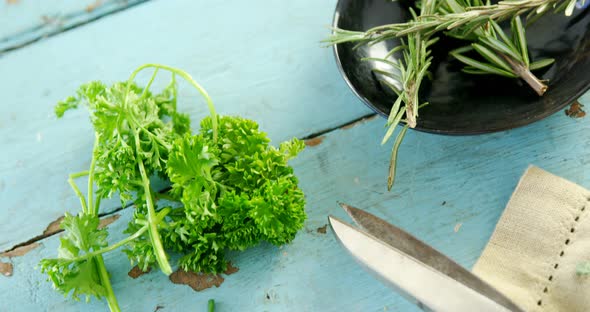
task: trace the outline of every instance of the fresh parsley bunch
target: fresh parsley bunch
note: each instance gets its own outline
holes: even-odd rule
[[[71,174],[68,181],[80,199],[82,210],[78,215],[66,214],[60,227],[66,231],[61,240],[57,258],[41,260],[41,271],[47,273],[55,288],[77,300],[80,296],[106,298],[111,311],[120,311],[101,254],[123,247],[132,264],[136,262],[142,271],[156,266],[168,276],[172,271],[167,252],[172,251],[180,253],[179,266],[188,271],[216,273],[226,270],[227,261],[223,258],[226,250],[243,250],[264,241],[279,245],[291,242],[305,220],[305,199],[292,168],[286,163],[304,148],[303,142],[297,139],[282,143],[278,149],[270,145],[270,141],[254,121],[238,117],[218,116],[206,91],[185,72],[178,69],[156,64],[146,64],[134,71],[128,81],[108,86],[100,82],[92,82],[81,86],[76,95],[58,103],[54,111],[59,118],[68,110],[84,104],[89,109],[95,132],[95,141],[89,171]],[[130,236],[109,246],[107,242],[108,230],[99,228],[100,201],[118,193],[123,204],[133,201],[135,209],[133,218],[125,232]],[[189,117],[177,111],[176,76],[181,76],[204,96],[212,115],[202,120],[198,134],[191,134]],[[160,94],[152,94],[149,89],[159,70],[172,72],[171,82]],[[133,82],[136,75],[145,68],[154,68],[154,73],[144,89]],[[158,176],[171,184],[169,191],[162,193],[154,192],[150,177]],[[85,198],[73,179],[88,175],[88,190]],[[164,198],[176,205],[159,205],[156,198]]]

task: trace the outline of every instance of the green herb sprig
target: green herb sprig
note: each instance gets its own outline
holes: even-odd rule
[[[464,12],[441,12],[429,15],[423,15],[419,18],[407,22],[383,25],[377,26],[366,31],[357,31],[345,30],[337,28],[333,29],[333,34],[324,41],[332,45],[347,42],[355,42],[359,44],[373,44],[398,37],[402,37],[412,33],[433,34],[437,32],[455,30],[461,27],[463,34],[468,34],[491,20],[498,22],[509,19],[519,15],[527,14],[527,19],[536,19],[550,11],[556,13],[564,11],[566,16],[571,16],[575,7],[576,0],[506,0],[493,4],[466,7]]]
[[[506,0],[494,5],[480,0],[445,0],[441,1],[420,1],[416,3],[421,9],[421,13],[417,16],[411,8],[412,18],[409,22],[378,26],[365,31],[357,31],[334,28],[331,36],[322,42],[329,44],[356,43],[355,48],[364,45],[373,45],[388,40],[403,37],[401,45],[392,50],[383,58],[368,58],[364,60],[378,61],[391,66],[391,72],[380,69],[374,71],[383,77],[382,82],[396,93],[397,97],[393,103],[387,123],[388,128],[383,140],[384,144],[391,136],[399,122],[407,123],[398,134],[391,153],[388,180],[388,191],[392,188],[395,178],[397,154],[407,128],[413,128],[417,125],[418,108],[429,103],[419,104],[418,93],[423,78],[428,75],[428,70],[432,59],[427,48],[436,42],[435,34],[444,31],[446,35],[473,42],[468,46],[451,51],[451,55],[466,65],[463,71],[472,74],[493,74],[513,78],[521,78],[539,95],[543,95],[547,89],[546,85],[531,72],[552,64],[555,60],[547,59],[531,61],[529,57],[524,27],[519,15],[527,14],[527,21],[531,22],[549,11],[560,12],[565,10],[565,15],[571,16],[577,0]],[[511,18],[511,39],[499,26],[497,22]],[[401,62],[396,61],[390,56],[399,51],[404,55]],[[480,55],[478,59],[465,54]]]
[[[182,254],[178,265],[185,270],[208,273],[224,272],[227,265],[224,255],[226,250],[242,250],[263,240],[279,245],[291,242],[306,218],[304,209],[305,199],[292,168],[286,163],[304,149],[303,141],[296,139],[282,143],[278,149],[270,146],[270,141],[254,121],[238,117],[218,116],[207,92],[183,70],[157,64],[146,64],[135,70],[127,81],[108,86],[100,82],[92,82],[81,86],[76,95],[58,103],[54,111],[59,118],[68,110],[84,104],[89,109],[95,132],[95,141],[89,170],[70,175],[68,181],[79,198],[82,211],[76,215],[66,214],[60,226],[66,232],[61,238],[57,258],[43,259],[40,264],[41,271],[47,274],[56,289],[76,300],[81,296],[106,298],[111,311],[120,311],[102,255],[122,247],[132,263],[144,271],[157,266],[168,276],[173,270],[168,257],[169,250]],[[119,193],[123,205],[131,200],[135,207],[133,218],[125,232],[129,235],[120,241],[109,245],[107,241],[108,230],[99,228],[100,201]],[[202,119],[199,133],[192,134],[188,115],[177,112],[176,76],[188,82],[204,97],[212,116]],[[164,70],[173,74],[170,84],[159,94],[152,94],[149,90],[159,70]],[[154,176],[160,176],[171,185],[171,190],[164,193],[155,193],[150,179]],[[137,73],[149,68],[155,69],[145,89],[133,83]],[[88,190],[85,198],[75,182],[76,178],[88,176]],[[156,198],[167,198],[167,202],[160,203]]]
[[[417,122],[419,107],[429,104],[420,102],[418,95],[423,79],[429,74],[428,70],[432,62],[432,57],[430,48],[439,38],[431,38],[429,34],[411,33],[402,41],[402,45],[391,50],[381,61],[390,64],[400,72],[399,76],[399,80],[402,84],[401,89],[385,80],[380,80],[398,95],[392,106],[386,126],[388,128],[381,144],[385,144],[393,134],[397,126],[405,114],[405,125],[398,134],[392,149],[390,159],[388,179],[388,190],[391,189],[395,181],[396,167],[398,150],[408,128],[414,128]],[[431,14],[437,10],[435,0],[421,0],[420,5],[420,16],[412,8],[410,11],[414,19],[418,19],[421,16]],[[387,61],[392,55],[401,50],[404,58],[398,62]],[[387,77],[386,72],[379,72]],[[390,78],[397,78],[390,76]]]
[[[459,27],[447,32],[447,35],[460,39],[474,42],[470,45],[453,51],[449,53],[467,66],[462,70],[467,73],[482,75],[498,75],[510,78],[522,78],[540,97],[546,92],[547,86],[530,71],[547,66],[553,63],[554,59],[547,59],[539,60],[531,64],[529,57],[525,32],[520,16],[516,15],[512,18],[511,27],[512,39],[508,36],[495,20],[490,20],[479,27],[467,31],[463,28]],[[445,0],[439,8],[439,14],[464,13],[470,7],[476,7],[484,5],[481,0]],[[463,55],[471,50],[479,55],[480,61]]]

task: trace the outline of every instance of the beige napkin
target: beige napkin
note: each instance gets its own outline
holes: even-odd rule
[[[473,269],[474,273],[494,286],[526,311],[590,311],[590,277],[576,275],[576,266],[581,262],[590,260],[590,192],[582,187],[535,167],[529,167],[518,184],[485,250]]]

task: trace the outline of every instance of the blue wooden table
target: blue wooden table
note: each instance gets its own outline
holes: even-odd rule
[[[115,251],[104,258],[112,276],[114,290],[124,311],[204,311],[208,298],[216,299],[218,311],[413,311],[417,309],[371,277],[348,257],[329,231],[323,234],[316,230],[326,224],[328,215],[345,216],[335,202],[342,201],[364,208],[404,228],[470,268],[483,249],[517,181],[530,163],[580,184],[590,187],[590,176],[585,172],[590,160],[590,126],[586,119],[572,120],[560,112],[544,120],[519,129],[480,136],[460,137],[441,136],[409,131],[400,151],[397,185],[390,193],[385,188],[390,145],[379,146],[385,124],[355,98],[339,75],[330,49],[321,48],[319,41],[327,35],[336,0],[251,1],[235,0],[200,1],[178,0],[157,1],[81,0],[6,0],[0,3],[0,174],[0,253],[0,262],[13,267],[12,277],[0,276],[0,311],[106,311],[106,302],[74,302],[55,292],[36,266],[41,258],[55,256],[59,240],[55,221],[66,212],[78,212],[79,203],[66,181],[68,173],[88,168],[92,143],[92,130],[85,110],[72,111],[59,121],[53,116],[53,104],[74,92],[79,84],[92,80],[114,81],[126,79],[134,67],[147,62],[161,63],[185,69],[208,90],[221,114],[237,114],[257,120],[275,143],[292,137],[307,138],[308,148],[292,163],[307,197],[307,222],[292,244],[280,247],[263,245],[229,257],[240,271],[229,276],[220,287],[197,292],[186,286],[173,284],[162,273],[155,272],[133,279],[126,274],[131,268],[125,255]],[[119,240],[132,212],[114,200],[102,204],[113,240]],[[208,114],[204,105],[195,105],[196,96],[185,86],[180,89],[181,109],[197,120]],[[579,101],[590,104],[590,95]]]

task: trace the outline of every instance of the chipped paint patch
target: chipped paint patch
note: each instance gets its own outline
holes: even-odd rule
[[[279,301],[279,297],[275,290],[273,289],[269,289],[265,294],[265,303],[275,303]]]
[[[306,140],[305,141],[305,145],[309,147],[313,147],[318,145],[322,143],[325,138],[325,136],[320,136]]]
[[[8,263],[0,262],[0,273],[5,276],[12,276],[13,272],[13,265],[10,263]]]
[[[142,270],[136,265],[128,272],[128,276],[129,276],[134,279],[138,278],[140,276],[148,273],[151,271],[151,267],[148,267],[146,272]]]
[[[85,11],[86,9],[86,12],[90,13],[100,6],[102,5],[102,0],[96,0],[96,1],[86,6]]]
[[[60,225],[64,217],[65,216],[60,216],[60,217],[50,223],[47,227],[43,232],[43,236],[47,236],[52,235],[61,231],[63,231],[60,229]]]
[[[196,291],[201,291],[213,287],[213,286],[218,287],[224,282],[224,278],[219,275],[208,274],[204,274],[184,271],[179,269],[171,274],[169,278],[172,283],[176,284],[180,284],[187,285]]]
[[[12,250],[1,253],[0,252],[0,257],[16,257],[23,256],[32,250],[35,249],[40,246],[40,244],[35,242],[30,244],[18,247]]]
[[[233,265],[230,261],[227,266],[227,268],[224,272],[224,274],[229,275],[233,274],[239,271],[239,268],[234,266]]]
[[[120,218],[120,214],[114,214],[114,215],[104,218],[100,220],[99,228],[103,228],[109,225],[114,222]]]
[[[366,117],[363,118],[357,121],[355,121],[349,124],[342,126],[341,129],[346,130],[353,128],[357,126],[365,123],[372,120],[377,118],[378,116],[377,114],[373,114],[373,115]]]
[[[583,105],[577,101],[573,102],[568,109],[565,109],[565,113],[567,117],[574,118],[580,118],[585,117],[586,113],[583,109]]]
[[[53,16],[43,15],[40,17],[42,22],[47,25],[60,27],[63,26],[63,20],[57,15]]]

